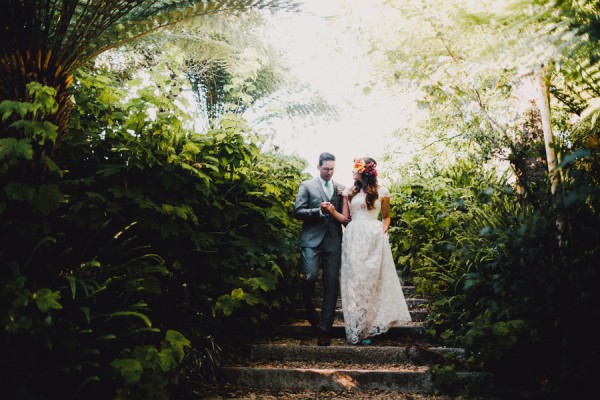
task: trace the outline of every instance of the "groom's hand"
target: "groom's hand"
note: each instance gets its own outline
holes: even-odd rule
[[[330,213],[329,210],[330,203],[328,202],[322,202],[320,205],[320,209],[323,215],[324,214],[328,214]]]

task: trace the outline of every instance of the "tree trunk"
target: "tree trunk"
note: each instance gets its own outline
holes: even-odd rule
[[[551,116],[549,98],[549,90],[548,75],[544,69],[539,71],[534,78],[536,82],[537,90],[537,97],[536,102],[540,110],[545,146],[547,162],[551,185],[551,192],[554,196],[560,184],[560,176],[557,167],[558,166],[555,148],[555,144],[553,134],[551,122]]]
[[[38,82],[57,90],[56,100],[58,104],[58,111],[53,115],[46,117],[49,121],[58,126],[58,135],[55,144],[48,143],[44,146],[46,154],[51,154],[55,146],[60,143],[67,131],[68,122],[73,105],[72,105],[68,91],[72,78],[70,71],[54,61],[52,51],[28,50],[24,52],[17,50],[11,55],[0,59],[0,92],[1,100],[30,101],[26,86],[29,82]],[[0,137],[9,136],[13,134],[0,128]],[[5,129],[9,124],[4,124]]]
[[[555,148],[555,143],[552,128],[549,95],[549,81],[550,73],[548,67],[538,70],[534,78],[537,88],[537,101],[540,112],[545,144],[546,155],[551,187],[551,193],[553,197],[553,203],[557,211],[556,223],[558,235],[558,241],[559,247],[564,248],[567,244],[567,225],[564,213],[557,207],[559,194],[558,192],[561,182]]]

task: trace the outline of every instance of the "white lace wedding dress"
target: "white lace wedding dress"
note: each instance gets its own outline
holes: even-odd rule
[[[351,221],[344,230],[342,246],[341,283],[340,287],[346,337],[349,342],[356,343],[365,338],[384,333],[390,328],[412,320],[409,312],[395,267],[388,237],[384,235],[382,223],[378,218],[382,202],[377,198],[374,210],[367,210],[365,193],[359,193],[353,197],[349,205]],[[379,197],[389,196],[389,192],[380,186]]]

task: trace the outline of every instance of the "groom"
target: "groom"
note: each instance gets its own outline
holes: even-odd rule
[[[338,194],[345,187],[332,181],[335,167],[335,155],[325,152],[320,155],[318,167],[319,177],[301,183],[295,202],[294,216],[303,221],[300,245],[304,277],[302,281],[303,299],[308,321],[319,333],[318,346],[329,346],[331,342],[330,338],[338,294],[341,257],[342,227],[336,219],[329,215],[327,208],[330,202],[340,213],[342,208],[342,197]],[[320,265],[323,269],[323,286],[324,290],[320,317],[316,310],[312,299],[319,273]]]

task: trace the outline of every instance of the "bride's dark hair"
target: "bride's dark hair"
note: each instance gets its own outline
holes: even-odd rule
[[[361,161],[364,161],[364,167],[361,172],[362,182],[359,180],[355,180],[354,185],[348,196],[348,200],[351,201],[354,196],[360,192],[363,187],[366,194],[366,199],[367,209],[371,210],[375,208],[374,204],[378,197],[378,181],[377,176],[378,176],[376,168],[377,164],[375,160],[369,157],[364,157]],[[357,161],[355,159],[355,166]]]

